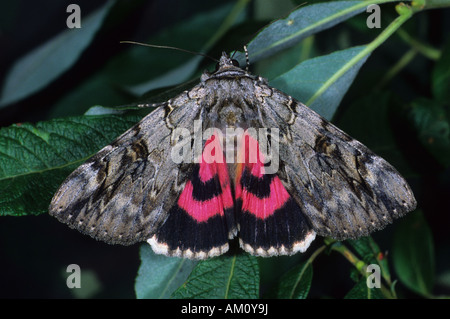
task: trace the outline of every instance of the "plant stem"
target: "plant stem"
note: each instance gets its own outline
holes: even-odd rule
[[[388,71],[380,81],[375,89],[379,90],[384,86],[393,78],[405,67],[412,61],[417,54],[417,51],[414,49],[410,49],[409,51],[405,53],[397,63],[391,68]]]
[[[367,264],[350,251],[343,243],[339,243],[329,238],[325,238],[324,243],[328,245],[332,244],[331,249],[341,254],[359,271],[362,276],[367,277],[366,268],[367,270]],[[394,299],[396,298],[395,294],[391,292],[391,290],[381,283],[380,285],[380,289],[384,296],[389,299]]]
[[[414,49],[418,52],[419,52],[428,58],[432,60],[437,60],[439,59],[441,55],[441,51],[430,46],[422,43],[411,36],[404,30],[400,28],[397,32],[400,38],[408,44]]]
[[[300,281],[309,265],[311,265],[317,256],[327,248],[327,245],[323,245],[320,247],[309,257],[297,278],[296,283],[295,281],[294,287],[297,287]],[[288,298],[289,299],[293,299],[293,296],[295,289],[293,289],[290,294]]]
[[[437,8],[450,7],[450,1],[448,0],[427,0],[425,5],[424,8],[425,9],[433,9]]]

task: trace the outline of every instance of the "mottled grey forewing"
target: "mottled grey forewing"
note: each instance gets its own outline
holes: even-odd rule
[[[279,147],[280,169],[278,174],[288,191],[296,200],[308,218],[314,230],[320,235],[341,239],[358,237],[367,235],[372,231],[383,227],[416,207],[416,203],[413,193],[405,180],[390,164],[363,145],[324,119],[309,108],[280,91],[262,85],[261,92],[266,92],[261,97],[261,111],[265,126],[279,128],[280,132],[280,143]]]
[[[187,91],[183,93],[163,104],[118,138],[111,144],[105,147],[73,172],[65,181],[54,196],[49,209],[50,214],[72,227],[99,240],[114,244],[118,243],[128,245],[148,239],[167,218],[167,212],[176,200],[186,181],[189,177],[191,164],[187,163],[178,164],[171,159],[171,148],[175,142],[173,138],[173,131],[175,127],[188,129],[192,135],[192,123],[201,113],[201,107],[195,96],[190,98]]]

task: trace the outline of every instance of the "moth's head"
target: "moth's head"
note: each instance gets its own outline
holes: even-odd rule
[[[226,69],[231,68],[236,68],[234,67],[240,68],[239,62],[236,60],[231,58],[226,52],[222,52],[222,55],[219,61],[216,65],[216,67],[215,71],[217,72],[217,71]]]
[[[201,81],[205,81],[213,78],[217,79],[225,77],[233,77],[237,78],[238,77],[249,76],[248,71],[244,70],[239,66],[239,62],[231,57],[225,52],[223,52],[221,57],[219,61],[217,62],[215,70],[211,73],[206,70],[201,77]]]
[[[204,82],[208,80],[214,79],[231,78],[237,79],[243,77],[248,77],[252,78],[254,77],[248,70],[249,63],[248,62],[248,53],[246,48],[244,45],[244,49],[246,53],[247,61],[247,66],[245,70],[240,67],[239,63],[235,58],[234,60],[232,55],[231,58],[226,52],[222,52],[222,55],[219,60],[216,60],[217,62],[215,70],[212,73],[207,70],[205,70],[201,77],[201,81]]]

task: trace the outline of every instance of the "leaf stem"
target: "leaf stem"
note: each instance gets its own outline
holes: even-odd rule
[[[410,35],[404,30],[400,28],[397,32],[398,36],[405,42],[412,47],[415,51],[419,52],[426,57],[430,59],[435,61],[439,59],[441,55],[441,51],[421,42],[414,38]]]
[[[384,86],[391,80],[404,68],[412,61],[417,54],[417,50],[414,49],[410,49],[409,51],[405,53],[395,65],[389,69],[387,73],[385,74],[376,87],[377,90],[379,90]]]
[[[306,60],[310,57],[311,53],[314,43],[315,38],[314,36],[310,36],[306,38],[302,41],[300,56],[298,62],[299,63]]]
[[[234,271],[236,262],[236,255],[234,255],[233,258],[231,266],[230,273],[227,284],[226,289],[224,296],[224,299],[228,299],[229,290],[231,285],[231,280],[233,276]]]
[[[424,5],[423,9],[434,9],[439,8],[450,7],[450,1],[448,0],[427,0]]]

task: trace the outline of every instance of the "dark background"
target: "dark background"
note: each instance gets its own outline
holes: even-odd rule
[[[0,216],[0,298],[65,298],[88,297],[111,298],[135,298],[134,282],[139,266],[139,246],[126,247],[112,246],[98,242],[69,229],[48,215],[13,217]],[[44,121],[50,119],[53,106],[70,91],[103,67],[110,59],[127,48],[118,41],[131,40],[146,42],[152,36],[172,25],[201,12],[205,12],[218,5],[215,1],[194,1],[168,0],[162,1],[126,1],[116,5],[92,43],[73,66],[59,78],[44,89],[29,97],[0,110],[0,126],[8,126],[15,123]],[[449,277],[450,176],[449,167],[437,162],[421,144],[417,133],[407,120],[404,112],[394,113],[393,118],[397,138],[401,140],[406,155],[416,174],[408,177],[433,234],[436,254],[437,280],[435,294],[449,293],[450,281]],[[40,1],[1,1],[0,6],[0,85],[4,80],[7,72],[13,63],[23,55],[65,29],[67,15],[66,6],[74,1]],[[383,72],[395,63],[405,51],[405,44],[393,37],[370,57],[342,103],[334,122],[349,123],[349,109],[353,101],[371,94],[366,88],[381,78]],[[435,63],[419,55],[383,89],[390,94],[390,98],[399,110],[403,110],[418,97],[431,98],[430,81]],[[353,285],[348,275],[336,277],[336,272],[350,273],[350,266],[340,255],[320,256],[314,266],[314,277],[310,296],[314,298],[330,297],[341,298]],[[450,19],[449,9],[427,11],[413,18],[407,26],[418,38],[436,48],[443,49],[449,42]],[[208,54],[217,58],[222,50],[238,50],[272,19],[284,16],[266,17],[257,17],[252,3],[247,10],[247,20],[227,33],[224,37]],[[345,30],[350,30],[351,40],[341,40],[351,45],[369,43],[374,36],[358,32],[349,22],[318,34],[315,44],[318,53],[329,52],[339,48],[339,35]],[[66,287],[65,280],[68,274],[64,268],[73,263],[80,265],[83,270],[89,270],[92,277],[85,292],[78,295]],[[382,249],[389,249],[394,225],[373,236]],[[75,1],[82,9],[82,17],[102,5],[105,1]],[[358,129],[350,128],[350,133],[359,139]],[[406,297],[419,298],[414,293],[404,291]],[[81,105],[79,115],[90,105]],[[125,98],[119,104],[127,102]]]

